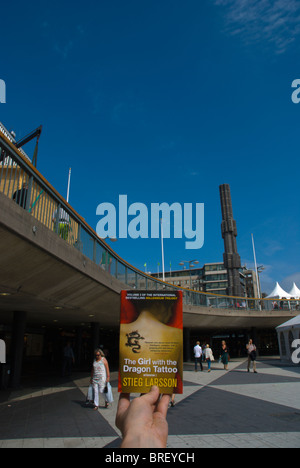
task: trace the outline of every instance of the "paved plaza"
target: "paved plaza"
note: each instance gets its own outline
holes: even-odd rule
[[[283,363],[277,358],[261,358],[258,362],[258,373],[247,373],[246,361],[242,359],[231,360],[228,372],[223,369],[221,364],[214,363],[212,372],[208,373],[204,363],[204,372],[195,372],[192,363],[186,363],[184,373],[184,394],[176,397],[176,406],[168,410],[169,431],[168,448],[184,449],[201,448],[300,448],[300,368]],[[37,382],[23,383],[23,388],[10,392],[0,391],[0,448],[100,448],[104,447],[117,448],[120,444],[120,434],[114,423],[118,397],[117,390],[117,372],[112,372],[112,383],[115,401],[109,409],[100,408],[97,412],[84,404],[90,377],[86,374],[74,374],[72,379],[63,379],[41,376],[37,378]]]

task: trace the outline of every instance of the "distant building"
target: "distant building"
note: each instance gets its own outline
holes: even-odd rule
[[[257,283],[257,279],[256,272],[253,270],[249,270],[245,265],[242,270],[243,270],[243,274],[245,279],[245,288],[247,297],[254,298],[259,298],[260,294],[258,290]]]
[[[228,280],[227,271],[223,262],[218,262],[214,263],[207,263],[202,266],[204,267],[177,270],[173,271],[165,272],[165,281],[170,284],[184,288],[220,295],[227,295],[228,285]],[[239,271],[240,284],[241,292],[242,292],[241,297],[258,298],[259,294],[257,288],[256,272],[244,266]],[[162,274],[155,273],[157,274],[152,274],[153,277],[162,279]]]
[[[173,271],[165,272],[165,281],[170,284],[184,288],[215,294],[223,295],[227,295],[228,285],[228,277],[226,269],[223,262],[217,262],[215,263],[207,263],[202,267],[198,268],[184,269]],[[240,285],[242,293],[241,297],[258,297],[250,295],[254,287],[252,278],[255,278],[255,273],[250,270],[246,270],[247,274],[246,276],[244,269],[240,269]],[[157,278],[162,278],[161,274],[156,273],[151,275]]]

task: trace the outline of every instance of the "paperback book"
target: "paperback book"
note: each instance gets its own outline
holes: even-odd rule
[[[183,324],[182,291],[138,291],[122,291],[121,296],[120,341],[119,376],[119,392],[128,393],[147,393],[153,385],[158,386],[161,394],[183,393]]]

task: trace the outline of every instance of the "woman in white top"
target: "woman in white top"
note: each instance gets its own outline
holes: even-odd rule
[[[208,372],[212,371],[211,370],[211,362],[215,361],[214,360],[213,352],[212,351],[209,345],[207,344],[205,351],[205,357],[208,364]]]
[[[106,386],[106,384],[110,379],[110,375],[109,366],[107,361],[102,350],[98,348],[95,352],[95,360],[93,364],[91,379],[91,383],[93,387],[94,397],[95,410],[98,410],[99,406],[99,393],[104,394],[104,390]],[[105,399],[105,407],[108,408],[108,403]]]

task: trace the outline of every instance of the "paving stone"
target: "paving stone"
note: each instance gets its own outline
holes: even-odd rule
[[[195,372],[191,363],[185,364],[184,379],[184,394],[176,396],[176,406],[168,411],[169,437],[167,447],[176,449],[193,448],[300,448],[300,368],[283,365],[278,359],[261,359],[258,363],[258,374],[247,373],[245,360],[231,360],[229,373],[225,371],[220,364],[214,363],[212,372]],[[42,382],[29,383],[20,390],[12,392],[0,392],[0,448],[119,448],[121,442],[119,430],[114,425],[118,398],[117,385],[117,373],[112,373],[112,384],[115,401],[110,409],[99,408],[97,412],[84,404],[90,377],[86,374],[81,374],[65,381],[46,379]]]

